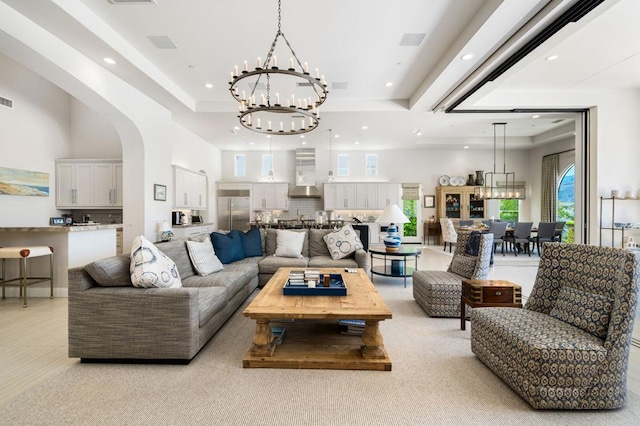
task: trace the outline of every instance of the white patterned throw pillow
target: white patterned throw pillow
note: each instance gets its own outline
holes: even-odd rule
[[[277,229],[277,247],[274,256],[279,257],[302,258],[302,254],[301,254],[306,234],[306,232],[299,232],[287,230],[283,230]]]
[[[216,255],[210,238],[207,238],[202,241],[186,241],[189,256],[199,276],[205,276],[223,269],[223,265]]]
[[[130,266],[131,282],[135,287],[152,288],[178,288],[183,286],[175,263],[148,240],[143,236],[139,236],[134,239],[131,251],[131,261]]]
[[[341,228],[327,234],[323,238],[333,259],[341,259],[348,256],[353,253],[358,249],[363,249],[363,245],[359,237],[356,232],[349,223]]]

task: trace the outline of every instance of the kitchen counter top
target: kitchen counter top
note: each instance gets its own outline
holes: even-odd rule
[[[207,226],[211,226],[215,224],[213,223],[191,223],[193,224],[181,225],[172,225],[171,228],[185,228],[194,227]]]
[[[0,227],[0,232],[52,232],[57,233],[80,232],[113,229],[123,229],[123,224],[95,224],[93,225],[71,226],[47,226],[39,227],[35,226],[31,227]]]

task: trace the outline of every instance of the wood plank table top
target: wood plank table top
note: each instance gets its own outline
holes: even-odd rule
[[[356,273],[347,273],[341,268],[310,268],[322,273],[341,274],[347,290],[347,296],[283,295],[283,288],[287,281],[291,270],[301,268],[280,268],[244,311],[242,315],[256,320],[256,329],[251,347],[243,358],[243,368],[297,368],[375,370],[391,371],[391,361],[386,351],[379,329],[379,321],[392,318],[392,313],[362,268]],[[339,319],[359,319],[365,321],[364,334],[357,336],[340,334]],[[277,323],[285,328],[284,341],[279,345],[274,344],[271,326],[272,321],[294,321]]]

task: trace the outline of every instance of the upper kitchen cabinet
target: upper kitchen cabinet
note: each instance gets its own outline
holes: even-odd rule
[[[356,186],[356,201],[355,208],[368,210],[369,209],[377,209],[378,204],[377,200],[378,194],[378,183],[357,183]]]
[[[174,175],[174,209],[185,209],[202,210],[206,209],[207,203],[207,192],[208,182],[206,174],[201,173],[182,168],[174,165],[173,167]]]
[[[334,210],[355,209],[356,201],[356,183],[324,183],[324,210]]]
[[[288,183],[253,183],[251,191],[251,207],[253,211],[272,210],[289,210],[288,186],[289,187]]]
[[[325,183],[324,188],[324,210],[381,210],[389,204],[400,204],[401,196],[401,188],[400,184],[394,183]]]
[[[388,205],[394,204],[402,207],[401,198],[401,185],[397,183],[377,183],[377,209],[384,209]]]
[[[105,208],[122,207],[122,163],[118,160],[56,160],[56,208]]]

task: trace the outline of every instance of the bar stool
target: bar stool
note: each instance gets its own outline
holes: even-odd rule
[[[47,281],[50,281],[50,298],[53,299],[53,288],[54,284],[53,271],[53,248],[46,246],[20,246],[16,247],[0,247],[0,259],[2,259],[2,277],[0,284],[2,287],[2,299],[5,300],[5,286],[20,286],[20,295],[23,299],[23,307],[27,308],[27,286]],[[27,259],[42,256],[50,256],[50,275],[47,277],[37,277],[29,276],[27,268]],[[20,273],[18,278],[6,280],[6,259],[20,259]],[[9,284],[17,282],[17,284]]]

